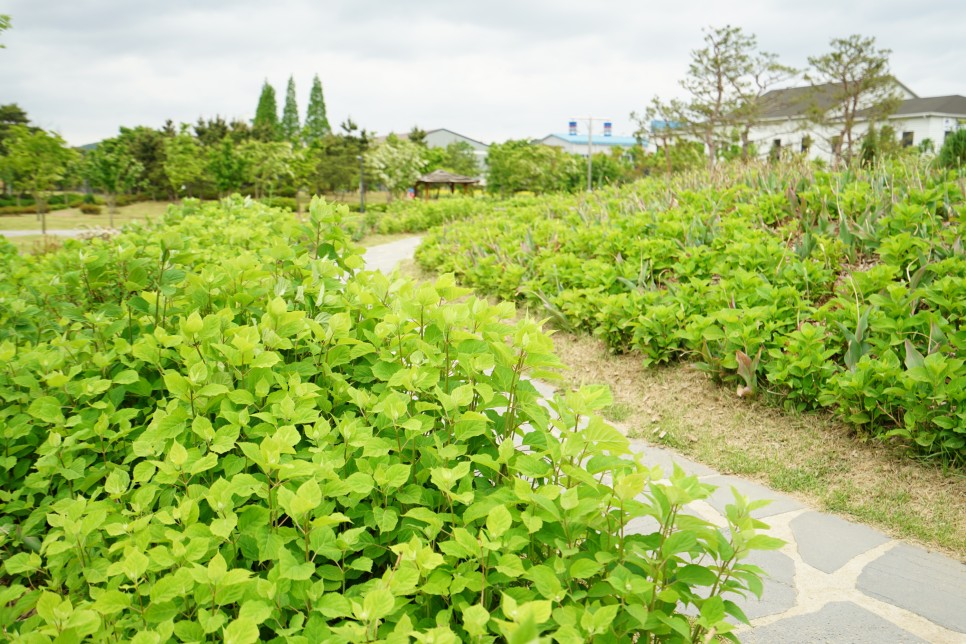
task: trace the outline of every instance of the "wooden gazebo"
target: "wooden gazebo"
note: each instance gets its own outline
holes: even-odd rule
[[[460,185],[465,194],[469,187],[478,184],[480,180],[476,178],[460,175],[441,170],[436,170],[421,176],[417,180],[415,186],[417,193],[421,190],[423,198],[428,199],[430,189],[434,187],[437,189],[437,195],[441,187],[448,185],[451,192],[455,192],[455,186]]]

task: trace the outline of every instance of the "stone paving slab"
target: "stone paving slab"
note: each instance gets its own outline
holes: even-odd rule
[[[797,602],[797,592],[795,586],[795,563],[788,555],[777,551],[755,551],[741,563],[748,563],[761,567],[765,572],[763,595],[759,600],[753,594],[745,598],[730,597],[745,613],[750,620],[783,613],[793,608]]]
[[[630,440],[631,447],[634,451],[643,455],[643,462],[650,466],[660,466],[668,476],[673,470],[673,465],[676,464],[689,474],[701,477],[717,475],[716,471],[702,464],[682,456],[669,449],[652,445],[641,439],[631,439]]]
[[[851,602],[833,602],[827,604],[817,612],[788,618],[741,634],[740,639],[746,644],[815,644],[819,643],[840,644],[928,644],[928,642],[861,607]]]
[[[905,544],[900,544],[866,566],[857,581],[857,588],[865,594],[918,614],[943,627],[966,635],[966,566],[947,557]]]
[[[815,512],[807,512],[792,520],[790,524],[799,553],[805,563],[827,573],[833,573],[855,557],[890,540],[887,536],[878,531],[866,526],[846,521],[836,516]]]
[[[707,501],[720,512],[724,513],[726,505],[734,503],[734,496],[731,489],[733,487],[750,501],[768,499],[773,501],[766,506],[753,511],[751,515],[757,518],[762,518],[781,514],[792,511],[804,509],[802,504],[793,498],[770,489],[757,483],[729,475],[719,475],[703,478],[703,482],[710,483],[718,488]]]

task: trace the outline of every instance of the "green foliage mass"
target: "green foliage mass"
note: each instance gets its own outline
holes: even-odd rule
[[[960,169],[966,166],[966,128],[962,128],[949,135],[944,142],[939,155],[939,160],[940,164],[948,168],[955,168]]]
[[[108,242],[66,242],[64,250],[40,257],[22,257],[0,244],[0,430],[4,446],[0,463],[0,625],[5,637],[25,641],[290,641],[294,642],[529,641],[548,636],[562,642],[629,639],[648,631],[659,641],[697,641],[712,631],[729,638],[732,619],[744,621],[731,593],[761,590],[759,569],[742,561],[751,550],[779,547],[749,515],[757,506],[737,498],[722,529],[683,511],[686,503],[707,497],[712,488],[683,473],[648,469],[630,454],[627,439],[593,414],[612,403],[608,391],[595,386],[544,401],[528,379],[558,368],[550,340],[534,322],[506,323],[512,309],[472,298],[449,277],[424,286],[360,270],[363,260],[341,227],[344,210],[313,200],[308,223],[238,197],[201,206],[191,199],[153,226],[132,229]]]
[[[732,169],[714,179],[705,174],[679,176],[669,185],[659,178],[585,197],[558,196],[510,204],[478,202],[472,217],[440,227],[428,235],[416,258],[426,267],[455,274],[461,282],[508,300],[524,301],[543,307],[560,326],[587,331],[603,339],[615,352],[638,351],[649,365],[688,359],[745,397],[763,391],[797,410],[828,408],[866,434],[902,441],[917,452],[959,465],[966,464],[966,339],[962,327],[966,309],[966,257],[960,213],[966,205],[961,183],[907,158],[869,170],[819,172],[806,166]]]

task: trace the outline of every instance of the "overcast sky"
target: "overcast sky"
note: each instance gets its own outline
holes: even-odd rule
[[[10,14],[14,26],[0,37],[0,104],[17,102],[38,126],[58,131],[73,145],[88,143],[116,134],[120,126],[162,126],[165,120],[193,122],[200,116],[252,119],[263,81],[275,86],[281,110],[287,78],[294,76],[302,119],[314,73],[320,75],[332,127],[349,117],[372,133],[444,127],[486,142],[564,132],[569,118],[588,115],[613,119],[615,135],[633,133],[630,111],[643,110],[654,94],[668,97],[681,94],[676,82],[686,73],[690,51],[702,45],[702,27],[735,25],[758,37],[760,49],[777,53],[785,64],[804,68],[808,56],[826,52],[830,38],[857,34],[876,37],[878,47],[891,49],[893,74],[920,96],[966,93],[966,0],[899,1],[895,0],[753,0],[731,3],[720,0],[689,0],[676,2],[536,0],[257,0],[0,0],[0,14]]]

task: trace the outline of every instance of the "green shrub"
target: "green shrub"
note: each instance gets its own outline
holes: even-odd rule
[[[79,207],[80,211],[85,214],[101,214],[102,210],[101,206],[93,203],[82,203]]]
[[[489,294],[542,308],[558,327],[596,334],[615,352],[638,351],[648,365],[686,359],[744,396],[765,388],[796,410],[826,407],[874,437],[900,439],[920,454],[966,466],[966,383],[957,360],[966,352],[961,291],[966,270],[961,213],[966,203],[960,181],[913,158],[880,159],[873,168],[820,173],[810,166],[735,169],[724,165],[718,178],[701,175],[676,177],[669,188],[664,179],[647,180],[616,190],[602,190],[592,195],[508,201],[473,200],[471,219],[454,218],[429,232],[415,256],[424,267],[454,274],[460,282]],[[947,377],[949,386],[932,396],[922,382],[939,376],[922,374],[916,354]],[[440,206],[412,205],[397,220],[437,222]]]
[[[939,163],[948,168],[963,168],[966,164],[966,128],[962,128],[947,136],[940,150],[939,157]]]
[[[731,594],[761,591],[760,570],[743,561],[750,551],[778,547],[741,497],[727,511],[727,527],[719,528],[685,511],[686,503],[706,498],[713,488],[682,472],[646,468],[630,454],[627,439],[594,414],[613,403],[605,388],[591,387],[556,397],[546,405],[527,377],[552,375],[558,366],[550,340],[532,320],[507,325],[512,309],[472,298],[449,277],[423,285],[360,271],[362,257],[343,229],[345,209],[313,201],[308,224],[244,199],[202,204],[188,199],[155,224],[133,227],[108,243],[68,241],[64,249],[39,259],[0,253],[0,428],[5,450],[0,469],[0,627],[8,638],[41,641],[275,640],[302,642],[420,641],[615,641],[652,633],[655,641],[699,641],[713,633],[732,639],[730,620],[746,621]]]

